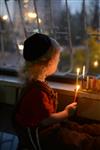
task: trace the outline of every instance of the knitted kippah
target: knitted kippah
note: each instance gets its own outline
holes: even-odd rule
[[[52,45],[51,40],[48,36],[40,33],[37,33],[33,35],[28,38],[24,41],[24,45],[23,54],[25,60],[28,61],[33,61],[39,58],[45,54],[49,49]]]

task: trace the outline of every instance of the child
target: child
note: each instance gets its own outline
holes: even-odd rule
[[[25,65],[23,71],[24,76],[26,80],[26,87],[21,97],[21,99],[17,107],[16,112],[16,122],[20,128],[26,128],[26,127],[35,129],[41,125],[44,126],[49,126],[53,124],[57,123],[67,118],[71,109],[75,109],[77,104],[78,103],[74,102],[66,106],[64,110],[60,112],[56,112],[57,102],[57,93],[50,87],[46,81],[46,77],[56,72],[57,66],[58,64],[61,51],[61,48],[57,41],[52,38],[51,38],[46,35],[38,33],[36,33],[30,37],[25,40],[24,45],[23,56],[25,60]]]

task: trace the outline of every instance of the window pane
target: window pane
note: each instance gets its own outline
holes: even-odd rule
[[[100,0],[61,0],[18,0],[20,1],[14,0],[4,0],[6,1],[1,0],[0,3],[0,67],[4,68],[13,69],[18,69],[23,61],[22,55],[23,47],[23,43],[26,38],[32,34],[36,32],[41,32],[53,37],[59,42],[63,50],[61,56],[60,62],[58,68],[57,74],[62,75],[66,75],[70,73],[76,74],[76,68],[80,68],[82,72],[82,68],[85,64],[87,73],[93,75],[100,74],[100,17]]]

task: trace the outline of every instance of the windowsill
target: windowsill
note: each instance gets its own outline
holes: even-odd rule
[[[76,81],[75,80],[76,76],[74,74],[70,73],[69,73],[65,75],[63,75],[55,74],[48,77],[47,78],[48,81],[51,81],[55,82],[55,81],[59,83],[59,82],[62,83],[66,83],[75,84]],[[0,76],[5,76],[14,77],[18,77],[18,70],[10,69],[12,68],[8,69],[9,68],[4,68],[0,67]]]
[[[23,81],[17,77],[14,76],[0,75],[0,84],[3,85],[9,86],[17,88],[19,88],[23,87],[25,83],[23,82],[25,81]],[[66,92],[64,93],[69,95],[71,93],[72,95],[75,91],[75,84],[65,83],[58,82],[52,81],[48,81],[48,83],[53,89],[58,90],[62,92]],[[77,96],[82,97],[93,99],[100,100],[100,93],[96,93],[87,91],[79,91],[79,95]]]
[[[75,90],[75,84],[63,83],[56,82],[50,81],[48,81],[49,84],[53,89],[58,90],[61,92],[66,92],[67,95],[69,95],[69,94],[74,92]],[[69,93],[68,94],[68,92],[69,92]]]
[[[0,85],[12,86],[17,88],[18,86],[19,88],[24,86],[25,82],[20,79],[19,78],[14,76],[0,75]],[[71,92],[75,92],[75,84],[65,83],[63,83],[55,81],[48,81],[48,84],[53,88],[57,90],[67,91]],[[89,97],[93,98],[91,97],[99,94],[97,93],[86,91],[81,91],[79,92],[81,97],[81,95],[83,96],[86,95],[84,96]],[[91,95],[93,96],[90,96]]]
[[[10,69],[6,68],[0,67],[0,75],[9,76],[18,76],[18,71],[14,69],[8,68]]]
[[[12,86],[16,87],[20,87],[24,86],[24,81],[20,80],[19,78],[14,76],[0,75],[0,84],[3,85]]]
[[[24,81],[21,80],[17,77],[4,75],[0,75],[0,83],[1,85],[5,85],[17,87],[23,87],[24,85]],[[48,81],[48,84],[53,88],[57,90],[72,91],[76,90],[75,89],[75,85],[73,84],[62,83],[50,81]]]

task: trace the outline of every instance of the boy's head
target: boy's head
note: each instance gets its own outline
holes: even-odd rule
[[[56,42],[57,41],[53,39],[46,35],[39,33],[35,33],[37,34],[34,34],[25,40],[24,43],[23,55],[25,60],[28,61],[34,61],[40,58],[46,54],[47,52],[51,51],[51,48],[56,49],[60,49],[60,45]]]

